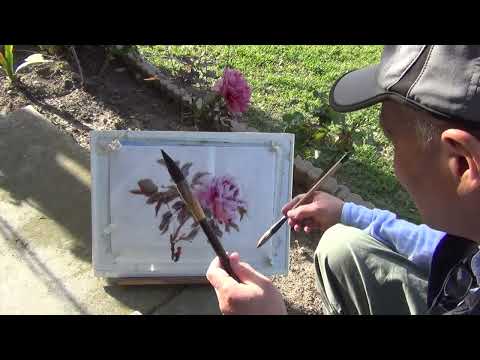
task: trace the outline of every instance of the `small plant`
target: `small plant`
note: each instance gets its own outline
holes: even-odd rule
[[[352,151],[355,140],[355,131],[359,124],[351,125],[347,124],[345,116],[343,114],[335,112],[328,104],[327,97],[322,93],[317,91],[313,94],[320,100],[320,106],[309,112],[307,118],[303,113],[296,111],[296,112],[284,114],[282,118],[282,132],[295,133],[296,141],[296,152],[303,155],[307,151],[313,149],[317,149],[327,144],[335,148],[335,152]]]
[[[192,109],[192,114],[193,118],[199,121],[204,127],[212,129],[216,127],[225,128],[229,127],[228,116],[238,116],[247,111],[249,107],[251,98],[251,89],[247,82],[240,71],[226,68],[221,78],[217,80],[212,89],[213,91],[206,96],[197,98]]]
[[[13,83],[15,77],[13,61],[13,45],[4,45],[4,53],[3,55],[0,51],[0,65],[6,74],[10,79]]]
[[[14,66],[13,45],[4,45],[4,54],[0,53],[0,66],[6,74],[12,83],[15,83],[17,79],[16,76],[19,71],[27,66],[31,65],[31,64],[48,62],[51,60],[45,60],[42,54],[39,53],[33,54],[27,57],[22,64],[15,68]]]

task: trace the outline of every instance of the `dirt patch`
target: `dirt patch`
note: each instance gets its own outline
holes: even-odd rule
[[[290,250],[290,259],[289,274],[286,276],[277,276],[273,278],[273,282],[280,290],[286,302],[288,313],[292,315],[320,315],[324,313],[322,305],[316,288],[316,284],[314,264],[314,252],[320,235],[307,236],[303,234],[296,234],[292,233],[292,240]]]
[[[88,132],[92,130],[126,129],[137,130],[187,130],[189,126],[183,123],[180,109],[171,100],[163,98],[140,77],[129,72],[125,66],[116,60],[107,63],[104,49],[98,46],[84,46],[76,48],[83,71],[85,83],[82,89],[76,65],[68,55],[53,58],[52,62],[33,66],[19,75],[20,85],[16,87],[11,86],[2,72],[0,76],[0,112],[8,113],[31,103],[50,121],[70,134],[82,147],[89,148]],[[30,47],[18,47],[16,54],[18,62],[38,49]]]
[[[77,46],[77,50],[85,81],[84,87],[80,87],[80,78],[76,64],[68,53],[63,56],[52,57],[52,62],[33,66],[19,75],[20,87],[11,86],[4,73],[0,71],[0,113],[8,113],[32,104],[53,124],[67,133],[84,148],[89,149],[89,131],[94,130],[128,129],[135,130],[192,130],[193,126],[185,120],[182,114],[183,110],[172,100],[162,95],[138,74],[132,73],[119,60],[107,61],[104,49],[98,46]],[[296,236],[297,240],[292,240],[290,259],[290,272],[288,276],[279,276],[274,278],[274,282],[279,288],[285,298],[289,314],[322,314],[322,308],[315,285],[315,274],[313,262],[313,253],[319,237]],[[15,54],[18,63],[33,52],[39,52],[36,47],[21,46],[17,48]]]

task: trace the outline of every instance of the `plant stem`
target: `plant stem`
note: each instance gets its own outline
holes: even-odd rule
[[[186,217],[179,225],[176,230],[173,236],[170,237],[172,260],[174,257],[175,247],[175,243],[178,242],[178,238],[180,230],[187,221],[189,217]]]
[[[74,46],[72,45],[71,44],[70,49],[71,51],[75,61],[78,68],[79,73],[81,82],[81,87],[85,86],[84,85],[84,78],[82,68],[80,64],[79,57],[78,59],[77,53]]]

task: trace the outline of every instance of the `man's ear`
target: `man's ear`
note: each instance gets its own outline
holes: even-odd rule
[[[441,139],[442,146],[446,151],[448,162],[448,167],[457,185],[457,191],[459,195],[464,195],[480,189],[480,141],[473,135],[466,131],[458,129],[448,129],[442,132]]]

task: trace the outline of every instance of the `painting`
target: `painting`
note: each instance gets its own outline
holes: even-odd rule
[[[239,232],[239,227],[235,221],[241,221],[247,212],[247,206],[246,201],[241,199],[240,189],[234,177],[230,175],[214,176],[208,172],[198,171],[189,180],[189,171],[193,164],[192,162],[181,164],[177,162],[194,195],[199,201],[204,211],[210,225],[217,237],[221,239],[224,232],[228,233],[233,229]],[[174,262],[178,261],[181,255],[182,247],[176,244],[183,241],[192,242],[197,236],[199,232],[199,223],[195,221],[180,196],[172,180],[167,186],[163,185],[159,188],[151,179],[141,179],[138,183],[138,188],[130,191],[133,194],[145,196],[147,205],[155,205],[155,216],[158,216],[163,204],[166,209],[160,217],[159,231],[161,236],[170,230],[168,236],[171,253],[171,258]],[[165,167],[165,161],[159,158],[158,163]]]
[[[264,273],[271,274],[285,273],[288,268],[288,257],[289,231],[287,226],[274,237],[271,242],[257,250],[256,242],[266,229],[280,216],[280,207],[291,198],[291,191],[293,167],[293,136],[286,134],[208,133],[162,132],[110,132],[97,132],[92,135],[92,208],[94,267],[99,276],[115,277],[126,276],[203,276],[215,254],[201,228],[187,209],[166,169],[161,153],[163,149],[175,160],[203,209],[211,226],[227,252],[238,251],[243,259]]]

